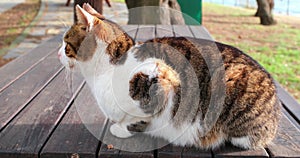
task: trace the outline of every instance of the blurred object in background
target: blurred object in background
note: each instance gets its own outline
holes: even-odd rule
[[[85,3],[89,3],[95,10],[101,14],[103,13],[103,0],[75,0],[74,3],[74,23],[78,22],[77,21],[76,13],[75,8],[75,7],[77,4],[81,6]],[[105,0],[108,6],[111,7],[111,5],[110,0]],[[66,5],[69,5],[70,1],[71,0],[68,0]]]
[[[181,10],[184,14],[183,15],[185,22],[185,24],[190,25],[198,25],[202,24],[202,0],[178,0],[178,2],[181,8]]]
[[[255,15],[256,16],[260,17],[260,23],[263,25],[271,25],[276,24],[276,22],[273,17],[272,12],[272,11],[274,7],[274,0],[255,0],[257,1],[257,5],[258,5],[257,11]]]
[[[179,4],[176,0],[125,0],[127,7],[129,11],[129,17],[128,24],[161,24],[165,25],[176,24],[185,24],[184,21]]]

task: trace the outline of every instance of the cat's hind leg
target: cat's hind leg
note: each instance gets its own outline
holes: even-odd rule
[[[142,120],[137,118],[133,118],[129,121],[121,121],[123,122],[113,124],[110,128],[110,132],[115,136],[119,138],[128,138],[132,136],[137,132],[144,132],[146,129],[149,123],[149,119],[148,121],[147,118],[145,118]]]

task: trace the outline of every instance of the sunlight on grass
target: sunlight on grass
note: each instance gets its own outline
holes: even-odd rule
[[[235,7],[220,5],[221,4],[204,3],[203,3],[203,8],[208,12],[209,12],[225,15],[237,16],[246,15],[250,15],[248,14],[256,11],[252,9],[247,9],[247,10]]]
[[[18,5],[12,9],[0,15],[0,20],[4,21],[8,19],[6,18],[9,17],[12,19],[9,25],[5,25],[2,27],[8,27],[4,32],[4,33],[0,38],[3,42],[0,43],[0,58],[6,54],[8,49],[18,36],[22,35],[25,28],[29,26],[31,22],[35,17],[39,10],[40,2],[39,0],[26,0],[26,4],[25,2]],[[21,13],[23,14],[18,14]]]
[[[112,0],[112,2],[118,2],[125,3],[125,0]]]

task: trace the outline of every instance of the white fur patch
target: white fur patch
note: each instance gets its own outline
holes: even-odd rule
[[[75,61],[71,61],[66,55],[65,50],[66,44],[63,40],[63,43],[61,47],[58,52],[58,56],[60,61],[66,68],[70,70],[70,68],[75,66],[74,63],[75,65]]]
[[[97,44],[96,52],[91,60],[82,62],[78,62],[78,64],[84,77],[91,89],[97,101],[100,108],[106,115],[110,119],[115,122],[120,123],[122,122],[126,124],[126,122],[130,123],[134,120],[128,119],[133,117],[140,118],[145,118],[149,117],[149,114],[145,114],[139,107],[139,103],[133,100],[129,94],[129,85],[130,77],[128,76],[131,66],[138,65],[138,62],[132,57],[130,57],[130,50],[128,53],[129,57],[123,65],[112,65],[109,60],[109,55],[105,51],[107,44],[98,39]]]
[[[127,127],[121,127],[123,126],[117,123],[113,124],[110,128],[110,132],[115,136],[119,138],[127,138],[132,136],[133,134],[129,132],[126,128]]]
[[[236,146],[241,147],[245,149],[249,149],[251,147],[251,143],[249,137],[250,136],[245,136],[243,137],[231,138],[231,143]]]

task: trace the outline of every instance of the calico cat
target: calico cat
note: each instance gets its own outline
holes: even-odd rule
[[[177,145],[195,146],[204,149],[215,148],[227,141],[238,147],[250,149],[266,146],[275,136],[278,124],[281,104],[276,93],[276,88],[272,78],[257,62],[236,48],[216,42],[200,39],[180,37],[168,37],[151,39],[142,43],[137,43],[116,24],[106,19],[89,5],[84,3],[83,8],[76,6],[76,11],[79,22],[75,24],[64,34],[62,46],[58,53],[59,59],[68,70],[79,68],[103,112],[114,123],[110,128],[110,132],[118,138],[127,138],[138,132],[144,132],[153,136],[163,138]]]

